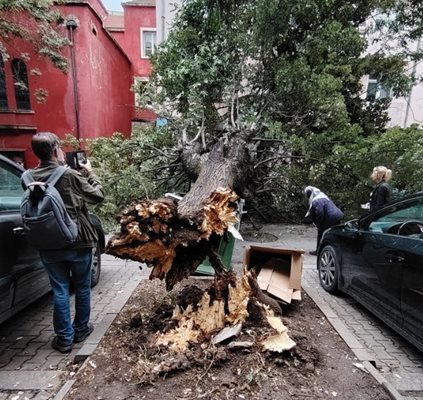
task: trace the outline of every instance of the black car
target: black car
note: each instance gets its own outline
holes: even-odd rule
[[[414,195],[389,204],[375,212],[367,214],[358,219],[331,228],[324,233],[318,252],[317,264],[321,286],[330,293],[345,292],[398,332],[423,352],[423,192]]]
[[[24,170],[24,168],[5,157],[0,154],[0,323],[4,321],[49,291],[50,287],[47,273],[41,262],[38,251],[28,245],[24,232],[20,211],[20,204],[23,191],[20,178]],[[91,214],[91,219],[97,231],[99,238],[98,246],[93,249],[92,280],[92,287],[99,282],[101,267],[101,255],[104,250],[105,239],[99,218]]]

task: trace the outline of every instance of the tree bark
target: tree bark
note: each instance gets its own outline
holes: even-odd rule
[[[246,151],[240,140],[233,146],[225,145],[223,141],[216,143],[208,154],[199,155],[195,152],[191,154],[199,170],[199,176],[188,193],[178,202],[170,198],[135,201],[119,215],[118,220],[121,226],[121,232],[110,239],[105,252],[121,258],[145,262],[152,270],[150,278],[166,279],[168,291],[178,282],[192,274],[208,254],[212,266],[219,275],[225,273],[217,251],[220,239],[226,233],[229,226],[237,222],[236,214],[238,196],[233,189],[242,187],[242,170],[240,166],[245,160]]]

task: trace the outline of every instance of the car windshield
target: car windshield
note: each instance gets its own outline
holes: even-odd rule
[[[19,210],[20,206],[21,199],[23,194],[23,189],[21,185],[21,172],[17,169],[5,162],[0,159],[0,211],[9,210]]]
[[[399,229],[404,223],[411,221],[420,221],[423,225],[423,199],[416,199],[411,202],[401,203],[386,210],[382,214],[378,216],[370,223],[368,228],[370,231],[397,234]]]

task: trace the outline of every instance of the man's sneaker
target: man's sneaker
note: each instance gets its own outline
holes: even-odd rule
[[[81,335],[75,335],[73,341],[75,343],[79,343],[83,341],[93,332],[94,328],[93,324],[90,321],[87,325],[88,329],[88,331]]]
[[[51,344],[53,349],[54,349],[62,353],[68,353],[72,351],[73,345],[73,344],[66,345],[62,344],[57,336],[55,336]]]
[[[315,256],[317,255],[317,251],[310,251],[309,254]]]

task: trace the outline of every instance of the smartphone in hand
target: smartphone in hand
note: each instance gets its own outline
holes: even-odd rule
[[[87,159],[85,151],[81,150],[77,150],[79,151],[67,152],[66,155],[66,161],[69,166],[73,169],[78,170],[82,169],[84,164],[87,162]]]

